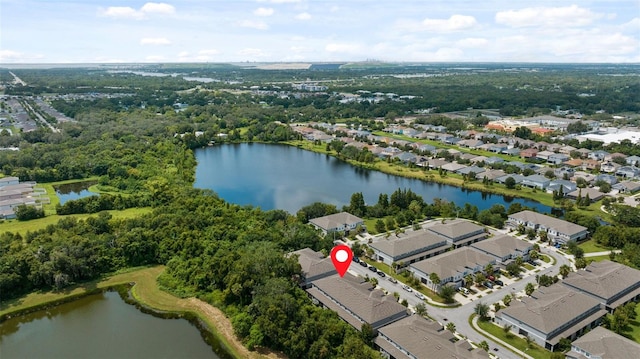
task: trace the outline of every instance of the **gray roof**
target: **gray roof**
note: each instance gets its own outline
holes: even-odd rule
[[[603,299],[608,302],[623,293],[640,287],[640,270],[639,270],[608,260],[597,262],[593,262],[584,269],[571,274],[562,282],[566,285],[578,290],[586,292]]]
[[[360,325],[354,315],[361,320],[367,323],[372,324],[391,318],[407,314],[407,308],[400,304],[394,296],[386,295],[380,290],[375,289],[361,277],[356,277],[346,272],[345,277],[332,276],[317,280],[313,284],[313,288],[306,290],[313,296],[329,308],[337,311],[341,317],[358,329],[360,329]],[[336,310],[336,303],[342,309]]]
[[[493,258],[485,254],[467,247],[463,247],[447,252],[443,254],[417,262],[410,266],[426,274],[435,273],[442,279],[446,278],[453,277],[458,273],[463,273],[469,269],[477,266],[484,267],[488,264],[494,262]]]
[[[511,218],[540,225],[541,225],[547,228],[551,228],[561,233],[568,235],[576,234],[586,230],[587,228],[573,223],[528,210],[525,210],[508,216]]]
[[[640,358],[640,344],[633,341],[602,327],[597,327],[572,343],[572,347],[578,348],[589,354],[592,357],[597,357],[603,359],[636,358]]]
[[[447,247],[446,239],[440,237],[435,234],[425,230],[418,231],[412,231],[400,238],[396,237],[398,239],[380,240],[369,244],[369,246],[394,258],[402,258],[408,255],[415,253],[421,249]]]
[[[443,223],[439,223],[432,226],[428,228],[428,230],[445,237],[448,239],[454,239],[467,236],[480,230],[484,231],[484,227],[478,225],[469,221],[463,220],[453,220]]]
[[[341,212],[339,213],[333,214],[325,216],[312,219],[309,222],[325,230],[333,228],[340,227],[345,224],[353,224],[363,222],[363,219],[346,212]]]
[[[494,180],[505,175],[505,172],[501,170],[491,170],[489,169],[484,172],[476,174],[476,178],[481,179],[485,178],[486,176],[488,180]]]
[[[454,343],[454,336],[449,330],[444,330],[440,324],[424,318],[418,315],[413,315],[383,327],[379,331],[379,336],[374,339],[376,344],[397,359],[406,358],[453,359],[457,358],[464,359],[471,359],[488,358],[488,354],[484,351],[480,349],[470,350],[471,348],[467,341],[463,340]],[[411,356],[401,351],[409,352]]]
[[[305,248],[291,253],[299,256],[298,261],[302,268],[302,273],[306,279],[311,279],[317,277],[322,277],[334,274],[336,274],[336,270],[332,263],[332,261],[329,257],[325,257],[322,253],[314,251],[309,248]]]
[[[510,306],[498,312],[497,316],[507,316],[515,319],[548,335],[553,332],[579,317],[583,317],[585,314],[593,312],[593,314],[588,315],[587,319],[595,319],[606,314],[606,311],[600,307],[599,301],[585,294],[580,293],[563,286],[558,283],[549,287],[540,287],[529,297],[522,298],[521,301],[513,301]],[[582,322],[579,322],[564,330],[581,329],[576,327]],[[565,332],[555,333],[549,340],[556,338]]]
[[[532,247],[533,245],[527,242],[511,236],[504,234],[475,243],[471,244],[471,247],[478,249],[486,253],[494,255],[501,258],[509,255],[517,251],[522,252]]]

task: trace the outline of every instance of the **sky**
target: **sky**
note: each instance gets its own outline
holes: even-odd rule
[[[370,60],[393,62],[471,62],[640,63],[640,0],[574,0],[293,0],[170,0],[157,2],[114,0],[0,0],[0,63],[102,63],[125,62],[352,62]]]

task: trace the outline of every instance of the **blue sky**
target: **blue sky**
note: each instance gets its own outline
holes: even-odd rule
[[[636,0],[571,1],[555,0],[291,0],[176,0],[172,1],[74,0],[0,0],[0,63],[165,62],[277,62],[360,61],[375,59],[383,61],[430,62],[454,61],[475,62],[640,62],[640,2]]]

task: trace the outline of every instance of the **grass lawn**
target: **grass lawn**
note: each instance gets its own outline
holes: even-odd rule
[[[585,253],[601,252],[604,251],[610,250],[611,249],[603,246],[601,246],[592,239],[579,243],[578,246],[583,249]]]
[[[50,203],[42,206],[45,212],[45,215],[56,215],[55,207],[59,204],[59,199],[57,195],[55,190],[55,186],[67,184],[84,182],[91,181],[97,181],[99,177],[91,177],[86,179],[76,180],[78,179],[71,180],[67,180],[54,182],[42,183],[38,183],[35,188],[43,188],[45,189],[50,200]]]
[[[45,217],[28,221],[9,220],[0,223],[0,232],[8,232],[19,233],[22,235],[29,231],[35,231],[46,228],[49,225],[56,224],[61,219],[70,217],[74,217],[80,219],[85,219],[91,216],[95,216],[98,214],[89,214],[59,215],[55,214],[53,215],[49,215]],[[115,218],[122,218],[120,219],[133,218],[151,212],[151,207],[143,207],[141,208],[133,208],[122,210],[113,210],[107,211]]]
[[[601,256],[585,257],[585,258],[587,261],[588,262],[592,261],[597,262],[605,260],[609,260],[610,259],[609,255],[603,255]]]
[[[376,223],[378,219],[376,218],[372,218],[374,219],[365,219],[364,221],[365,227],[366,225],[367,232],[373,235],[378,234],[378,233],[375,228],[375,223]]]
[[[527,345],[526,340],[514,334],[508,337],[502,328],[489,321],[478,320],[478,326],[485,331],[505,342],[522,351],[526,351],[527,354],[537,359],[549,359],[551,355],[551,352],[533,343],[531,345],[527,350]]]
[[[541,254],[539,255],[539,259],[545,262],[546,263],[551,263],[553,266],[556,262],[555,258],[552,257],[547,255]]]
[[[534,270],[534,268],[531,264],[527,263],[524,263],[523,266],[525,268],[528,270]]]

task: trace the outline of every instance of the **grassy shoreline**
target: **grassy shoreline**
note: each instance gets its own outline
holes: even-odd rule
[[[262,352],[252,352],[245,348],[235,336],[230,321],[222,311],[196,298],[178,298],[160,289],[156,281],[157,277],[163,272],[165,266],[151,266],[153,267],[132,268],[109,275],[97,280],[79,284],[60,292],[34,292],[21,297],[0,303],[0,322],[9,317],[21,315],[74,300],[84,296],[124,285],[134,284],[130,291],[133,298],[138,304],[150,310],[181,315],[190,314],[200,320],[211,334],[221,345],[228,354],[236,358],[274,358],[281,357],[274,353]]]

